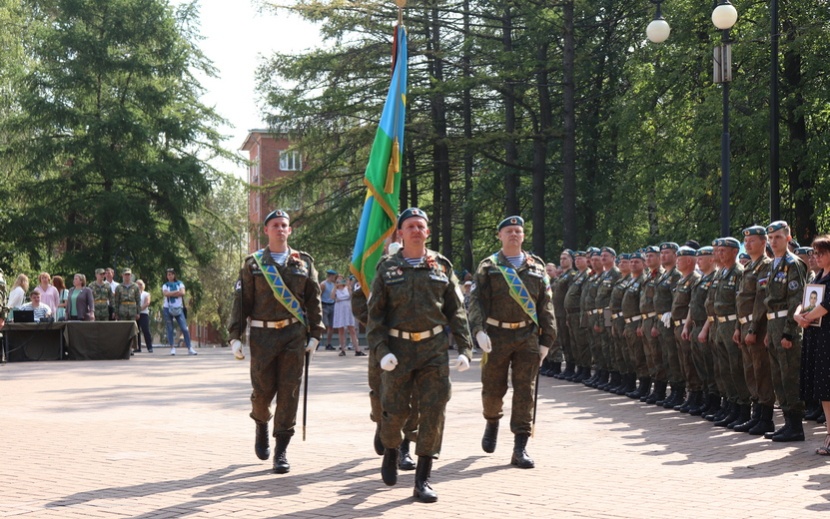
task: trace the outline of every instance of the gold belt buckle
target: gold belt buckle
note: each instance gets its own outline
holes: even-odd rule
[[[522,323],[518,322],[514,323],[509,323],[509,328],[512,329],[518,329],[519,327]]]
[[[282,321],[277,321],[273,323],[273,327],[276,329],[280,329],[285,327],[286,325],[287,320],[280,320]]]
[[[411,332],[410,335],[411,340],[415,342],[417,342],[421,340],[421,332]]]

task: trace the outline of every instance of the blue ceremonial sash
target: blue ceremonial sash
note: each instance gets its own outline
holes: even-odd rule
[[[539,325],[535,304],[521,279],[514,268],[498,264],[498,253],[496,253],[490,258],[502,274],[508,285],[510,294],[514,301],[516,301],[537,326]]]
[[[278,270],[275,265],[265,264],[262,260],[264,253],[263,248],[252,255],[263,274],[275,297],[289,312],[305,326],[307,326],[307,322],[300,303],[284,282]]]

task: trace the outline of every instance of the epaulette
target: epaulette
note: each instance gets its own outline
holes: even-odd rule
[[[445,263],[451,268],[452,268],[452,262],[447,258],[440,253],[435,251],[428,251],[434,254],[434,255],[436,259]]]
[[[298,251],[298,250],[294,252],[300,253],[298,254],[302,257],[303,257],[307,258],[309,261],[313,263],[314,262],[314,258],[308,253],[304,251]]]
[[[790,254],[786,254],[788,255],[785,255],[785,262],[788,264],[792,264],[796,262],[796,260],[798,260],[800,259],[795,256]]]

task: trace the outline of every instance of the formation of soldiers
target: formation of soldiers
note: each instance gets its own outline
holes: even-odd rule
[[[800,398],[801,331],[793,318],[806,286],[815,274],[809,248],[790,251],[792,239],[788,223],[776,220],[766,227],[752,226],[742,231],[748,261],[738,262],[740,242],[733,237],[716,238],[711,246],[697,247],[668,242],[619,255],[610,247],[589,248],[585,251],[564,250],[560,258],[562,273],[552,282],[554,311],[560,336],[544,364],[542,374],[578,383],[703,418],[719,426],[780,442],[803,441],[804,402]],[[778,400],[786,423],[776,430],[773,420],[773,405]]]

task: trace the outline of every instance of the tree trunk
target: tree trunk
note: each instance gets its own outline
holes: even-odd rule
[[[576,177],[575,164],[576,160],[575,121],[575,77],[574,70],[575,48],[574,25],[574,5],[573,0],[566,0],[563,5],[563,111],[564,115],[563,162],[563,243],[566,248],[577,249],[576,192]]]

